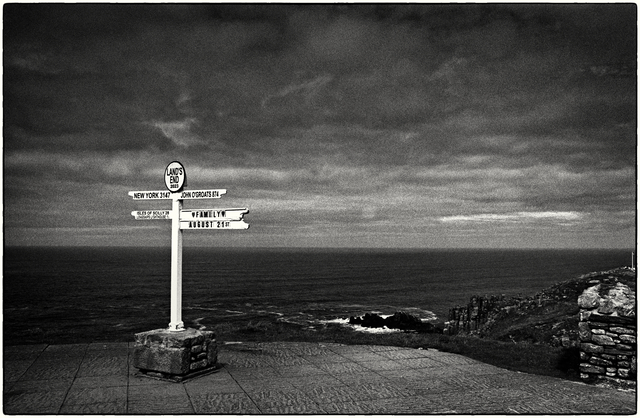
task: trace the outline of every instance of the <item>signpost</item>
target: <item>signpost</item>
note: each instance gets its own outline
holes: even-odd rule
[[[171,242],[171,316],[168,331],[184,331],[184,324],[182,318],[182,231],[186,229],[248,229],[249,225],[242,220],[244,215],[250,211],[246,208],[218,209],[191,209],[183,210],[183,199],[211,199],[220,198],[227,193],[225,189],[183,190],[186,183],[186,171],[183,165],[177,161],[173,161],[166,168],[164,172],[164,181],[168,191],[131,191],[127,194],[136,200],[172,199],[172,210],[156,210],[136,211],[130,212],[136,220],[170,219],[172,225]]]

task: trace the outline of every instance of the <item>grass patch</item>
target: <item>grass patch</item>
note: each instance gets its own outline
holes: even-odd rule
[[[574,380],[578,380],[579,352],[574,349],[522,342],[506,342],[472,336],[451,336],[439,334],[424,334],[403,332],[384,334],[371,334],[354,331],[336,324],[330,324],[324,327],[313,329],[294,324],[261,320],[242,324],[220,324],[213,328],[219,341],[241,341],[264,342],[289,341],[304,342],[328,342],[355,345],[383,345],[413,348],[428,348],[462,355],[489,364],[510,370]]]

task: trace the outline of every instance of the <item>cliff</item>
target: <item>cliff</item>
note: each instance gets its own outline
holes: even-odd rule
[[[526,342],[568,347],[576,347],[579,343],[578,326],[580,309],[577,300],[585,290],[597,284],[605,288],[614,288],[618,282],[627,285],[634,290],[636,286],[636,270],[624,267],[613,270],[589,273],[574,279],[562,282],[545,289],[533,296],[528,297],[508,298],[497,296],[474,296],[467,306],[451,308],[449,321],[445,325],[445,334],[468,333],[501,341]]]

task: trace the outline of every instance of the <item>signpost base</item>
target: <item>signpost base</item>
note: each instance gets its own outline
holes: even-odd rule
[[[218,369],[217,357],[218,351],[214,331],[201,331],[188,328],[180,331],[171,331],[167,329],[159,329],[135,334],[134,360],[133,365],[141,371],[138,375],[148,377],[175,382],[179,382],[211,372]]]

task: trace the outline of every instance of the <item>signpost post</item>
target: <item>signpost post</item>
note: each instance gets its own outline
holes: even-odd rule
[[[174,381],[181,381],[194,375],[194,371],[199,375],[214,368],[217,361],[217,352],[213,332],[185,329],[182,319],[182,267],[183,229],[246,229],[250,226],[242,220],[244,215],[250,211],[245,208],[219,209],[191,209],[183,210],[183,199],[207,199],[220,198],[226,193],[226,189],[182,190],[186,184],[186,170],[180,162],[174,160],[165,169],[164,180],[167,191],[131,191],[127,194],[136,200],[172,199],[172,210],[151,210],[130,212],[136,220],[171,219],[171,306],[170,321],[167,330],[157,330],[136,334],[136,349],[134,353],[134,365],[139,368],[144,375],[163,378]],[[200,355],[192,356],[190,344],[201,340],[206,343],[194,345],[209,347],[203,351],[207,354],[205,358]]]
[[[180,226],[180,214],[183,204],[181,199],[176,196],[172,200],[172,206],[171,259],[171,321],[168,329],[171,331],[178,331],[184,328],[182,317],[182,258],[183,236]]]

